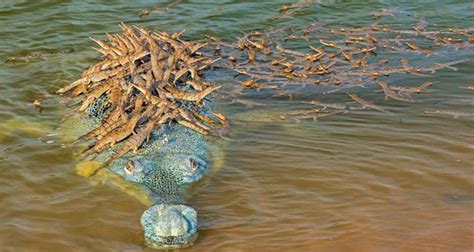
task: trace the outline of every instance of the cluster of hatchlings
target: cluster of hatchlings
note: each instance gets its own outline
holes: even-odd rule
[[[126,26],[123,22],[120,26],[123,31],[121,34],[107,35],[109,42],[93,39],[100,47],[95,49],[102,54],[102,60],[89,68],[82,73],[81,78],[59,89],[58,93],[74,97],[83,96],[82,105],[77,109],[81,112],[86,111],[90,105],[100,99],[105,101],[106,113],[99,126],[79,138],[83,140],[94,140],[86,151],[85,156],[93,156],[113,147],[120,142],[126,142],[110,157],[109,161],[124,155],[131,151],[136,152],[149,138],[152,131],[167,124],[176,123],[205,135],[209,134],[213,129],[214,125],[224,124],[226,120],[224,115],[203,107],[203,100],[210,94],[221,87],[207,82],[201,78],[200,71],[204,69],[220,58],[205,57],[199,50],[206,44],[186,41],[180,38],[181,33],[170,34],[163,32],[154,32],[142,28]]]

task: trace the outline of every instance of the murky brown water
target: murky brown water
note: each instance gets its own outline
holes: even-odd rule
[[[200,235],[195,245],[188,251],[284,251],[288,250],[311,251],[474,251],[474,117],[424,116],[423,110],[444,109],[474,113],[474,91],[462,90],[458,86],[474,85],[474,66],[471,62],[458,65],[459,71],[444,70],[431,77],[411,77],[405,81],[412,83],[436,80],[432,94],[415,96],[418,102],[408,106],[373,95],[372,90],[366,91],[378,103],[393,111],[395,115],[369,111],[360,111],[324,119],[318,122],[295,122],[235,121],[231,135],[240,141],[223,144],[224,164],[206,182],[188,203],[198,211],[200,220]],[[283,2],[259,3],[224,1],[216,5],[185,1],[170,6],[168,1],[158,4],[169,8],[142,19],[138,17],[139,10],[159,5],[145,1],[131,5],[126,1],[98,2],[94,1],[3,1],[0,5],[0,62],[11,56],[24,56],[33,52],[49,53],[45,59],[37,59],[27,63],[2,64],[0,70],[0,251],[132,251],[149,250],[144,244],[139,218],[147,207],[108,184],[93,185],[86,179],[75,174],[72,151],[53,130],[64,114],[58,100],[49,93],[78,76],[81,70],[93,62],[96,55],[86,37],[117,31],[117,22],[122,21],[172,31],[186,28],[191,37],[207,31],[229,39],[238,36],[242,30],[311,20],[358,19],[378,9],[392,6],[387,0],[369,4],[329,2],[317,3],[311,8],[279,21],[269,21]],[[474,6],[466,1],[440,1],[435,4],[410,4],[401,9],[424,16],[427,21],[441,27],[473,27]],[[266,108],[223,104],[221,108],[234,119],[240,119],[244,109],[261,115]],[[42,113],[36,112],[30,102],[42,98],[44,109]],[[346,99],[345,94],[325,97],[329,101]],[[473,51],[464,53],[466,58],[473,58]]]

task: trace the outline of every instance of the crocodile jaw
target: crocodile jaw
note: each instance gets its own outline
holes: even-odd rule
[[[194,242],[198,235],[197,232],[197,213],[193,208],[183,205],[159,204],[153,206],[144,212],[141,218],[141,223],[143,227],[146,242],[148,246],[155,248],[180,248],[190,246]]]

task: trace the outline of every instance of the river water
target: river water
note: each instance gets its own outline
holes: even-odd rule
[[[459,71],[441,70],[429,77],[411,76],[401,80],[412,83],[433,81],[432,94],[415,95],[417,102],[408,105],[384,99],[370,90],[361,92],[372,95],[373,101],[394,112],[389,114],[366,110],[331,117],[315,122],[267,121],[264,115],[269,109],[254,104],[222,103],[219,108],[233,119],[231,137],[240,140],[222,144],[223,164],[187,203],[198,211],[200,220],[200,236],[190,251],[468,251],[474,250],[474,116],[425,115],[422,111],[439,109],[470,113],[474,112],[474,91],[458,88],[474,84],[474,63],[468,62],[456,65]],[[186,38],[201,38],[207,33],[230,41],[249,30],[311,23],[344,22],[348,24],[361,25],[372,22],[371,14],[379,9],[399,6],[398,11],[422,17],[437,28],[474,27],[474,4],[469,1],[427,1],[399,5],[391,1],[314,1],[288,16],[278,11],[287,1],[87,1],[41,0],[33,1],[3,0],[0,4],[0,186],[0,251],[134,251],[149,250],[144,244],[139,218],[147,207],[113,187],[105,185],[93,185],[86,179],[75,174],[73,149],[58,137],[54,131],[64,114],[63,107],[52,93],[61,86],[77,78],[81,71],[96,61],[97,55],[88,36],[103,38],[105,32],[118,32],[120,21],[171,32],[186,29]],[[329,102],[347,100],[347,96],[343,93],[321,98]],[[455,53],[453,57],[474,59],[473,50]],[[293,106],[284,99],[272,99],[272,103],[280,107]],[[391,24],[404,26],[406,17],[391,17]],[[40,114],[31,104],[36,99],[41,99],[43,109]],[[292,100],[308,99],[306,92],[295,92]],[[219,82],[233,82],[230,76],[212,76]],[[139,17],[142,9],[149,9],[150,15]],[[34,55],[27,63],[17,58]]]

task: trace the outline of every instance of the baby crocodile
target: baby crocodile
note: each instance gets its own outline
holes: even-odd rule
[[[388,111],[376,105],[371,102],[368,101],[361,98],[355,94],[347,93],[354,101],[362,105],[363,108],[370,108],[378,111],[387,113]]]
[[[434,111],[424,111],[424,114],[433,114],[448,115],[452,115],[453,117],[453,119],[457,119],[461,116],[465,117],[469,117],[474,116],[474,113],[462,112],[451,111],[443,110],[436,110]]]

